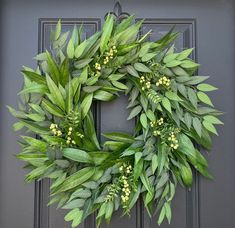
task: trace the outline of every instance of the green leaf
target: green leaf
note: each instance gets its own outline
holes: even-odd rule
[[[120,89],[125,90],[129,88],[124,84],[120,82],[116,81],[112,81],[112,84],[116,87]]]
[[[87,81],[88,75],[88,69],[89,68],[85,67],[79,77],[79,79],[78,79],[81,84],[85,83]]]
[[[134,66],[135,69],[140,72],[150,73],[151,71],[147,66],[142,63],[135,63]]]
[[[167,201],[164,205],[166,217],[168,221],[168,222],[170,225],[172,214],[170,205]]]
[[[158,54],[155,53],[148,53],[144,55],[141,59],[143,62],[147,62],[153,58]]]
[[[171,53],[173,54],[168,54],[163,58],[163,62],[166,64],[170,62],[171,62],[176,59],[176,57],[180,54],[176,53]]]
[[[63,152],[63,156],[71,160],[82,163],[92,163],[93,161],[90,155],[86,152],[82,150],[73,148],[66,148],[61,152]]]
[[[83,53],[87,45],[87,40],[84,40],[82,43],[77,46],[74,52],[75,58],[79,58]]]
[[[163,221],[165,217],[166,211],[165,212],[165,207],[162,207],[158,220],[158,225],[160,226]]]
[[[182,99],[175,93],[171,91],[167,91],[165,94],[166,97],[171,100],[178,101],[182,101]]]
[[[111,132],[107,133],[103,133],[102,135],[107,138],[116,141],[128,143],[132,143],[134,142],[134,138],[128,134],[124,133],[116,132]]]
[[[150,121],[154,122],[155,120],[156,122],[156,118],[153,111],[149,109],[148,109],[146,113],[146,114]]]
[[[188,128],[189,130],[191,128],[192,120],[192,116],[187,112],[186,112],[184,117],[184,121],[186,125]]]
[[[156,154],[154,154],[152,158],[152,167],[151,165],[152,169],[152,173],[154,174],[158,166],[158,158]]]
[[[94,99],[104,101],[109,101],[113,100],[116,96],[111,93],[108,92],[103,90],[98,90],[96,91],[95,91],[94,95]]]
[[[171,68],[178,66],[182,63],[182,62],[178,60],[174,60],[172,61],[167,63],[166,66],[166,67]]]
[[[59,37],[61,33],[61,19],[59,19],[56,25],[55,31],[54,34],[54,40],[57,40]]]
[[[199,64],[198,64],[190,60],[186,60],[181,63],[181,67],[185,68],[186,69],[196,68],[197,67],[201,65]]]
[[[204,119],[203,123],[202,123],[205,128],[209,131],[217,135],[218,135],[217,131],[213,124],[212,123],[205,120]]]
[[[149,181],[148,177],[147,177],[145,172],[143,172],[140,176],[140,178],[143,184],[146,189],[150,194],[151,195],[153,195],[153,192],[150,184]]]
[[[24,70],[22,70],[22,73],[32,81],[33,81],[39,84],[46,84],[46,80],[45,77],[35,72]]]
[[[127,120],[129,120],[133,118],[139,114],[141,112],[142,108],[139,104],[138,106],[134,107],[131,111],[129,116],[128,116]]]
[[[211,100],[208,95],[203,92],[198,92],[197,95],[200,101],[213,107],[214,107],[211,101]]]
[[[143,112],[140,117],[140,121],[142,125],[146,130],[147,127],[147,117]]]
[[[106,50],[107,46],[108,43],[112,33],[114,21],[113,16],[110,14],[109,14],[106,19],[103,26],[101,38],[100,43],[100,50],[102,54],[105,50]]]
[[[161,102],[163,106],[168,112],[172,113],[171,106],[171,104],[169,100],[167,99],[169,98],[164,97]]]
[[[93,93],[90,93],[86,95],[82,102],[80,107],[82,112],[82,118],[83,120],[86,116],[91,107],[92,102],[93,98]]]
[[[77,199],[73,200],[65,204],[62,208],[63,209],[69,209],[80,208],[84,205],[85,201],[84,199]]]
[[[20,94],[24,94],[35,93],[44,94],[48,92],[48,89],[46,85],[38,84],[34,83],[36,84],[29,85],[31,86],[25,88],[18,93],[20,96]]]
[[[54,98],[52,99],[56,102],[56,106],[57,105],[63,110],[65,110],[65,103],[62,95],[59,89],[54,82],[50,77],[49,75],[46,75],[46,79],[48,87],[52,97]]]
[[[190,77],[181,77],[184,78],[188,79],[185,84],[188,85],[195,85],[200,83],[208,79],[210,77],[208,76],[194,76]],[[180,78],[179,76],[178,78]]]
[[[181,165],[180,170],[181,176],[184,184],[189,187],[192,185],[193,178],[192,175],[192,171],[189,165],[185,166],[187,165]]]
[[[105,213],[105,218],[107,221],[108,223],[111,217],[113,212],[114,206],[112,201],[109,201],[106,206]]]
[[[187,92],[189,100],[194,107],[197,108],[197,101],[198,103],[196,92],[191,88],[187,88]]]
[[[197,87],[198,90],[206,92],[217,90],[218,88],[215,87],[209,84],[203,83],[204,84],[199,84]]]
[[[61,82],[60,81],[60,72],[58,67],[56,63],[49,52],[47,50],[46,52],[47,58],[47,62],[49,67],[50,73],[50,75],[55,83]]]
[[[139,74],[138,73],[133,66],[129,65],[125,67],[127,68],[126,69],[129,74],[135,77],[139,77]]]
[[[64,192],[68,190],[72,189],[82,184],[90,178],[95,172],[95,168],[91,167],[87,167],[78,171],[65,179],[65,181],[53,191],[53,195],[54,194],[61,192]]]
[[[87,59],[83,59],[75,62],[74,64],[75,68],[79,69],[83,68],[89,64],[92,60],[93,59],[89,58]]]
[[[72,39],[70,39],[67,46],[67,55],[69,59],[72,59],[74,56],[74,52],[75,52],[74,48],[74,44]]]
[[[64,117],[64,115],[63,111],[53,104],[47,100],[45,99],[43,99],[42,103],[42,107],[51,114],[59,117]]]
[[[193,126],[199,136],[200,138],[202,133],[202,128],[201,121],[196,117],[194,117],[193,120]]]
[[[194,49],[192,48],[188,49],[187,49],[178,54],[177,59],[179,60],[183,60],[187,58],[192,52]]]
[[[217,118],[217,117],[211,115],[207,115],[202,118],[208,122],[212,123],[213,124],[222,124],[224,123]]]

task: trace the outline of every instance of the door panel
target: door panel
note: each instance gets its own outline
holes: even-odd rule
[[[203,75],[211,74],[210,82],[220,88],[219,92],[213,92],[212,97],[217,107],[226,113],[223,117],[226,126],[219,128],[220,138],[214,138],[214,146],[210,154],[205,153],[209,160],[211,171],[215,178],[215,181],[208,181],[194,173],[195,183],[191,190],[186,190],[179,187],[173,205],[173,217],[171,226],[164,224],[160,227],[185,228],[230,228],[235,227],[235,222],[233,214],[233,210],[235,203],[235,186],[234,177],[235,155],[235,144],[233,131],[235,126],[235,94],[234,90],[235,80],[234,74],[235,70],[235,38],[233,30],[235,25],[234,20],[235,4],[234,0],[147,0],[124,0],[122,4],[125,12],[133,13],[140,18],[150,18],[146,20],[142,31],[152,30],[151,39],[160,38],[174,23],[181,34],[175,46],[179,49],[186,47],[196,47],[196,52],[193,56],[202,64],[198,74]],[[88,37],[99,28],[98,20],[103,18],[107,11],[113,7],[113,1],[107,0],[99,0],[98,4],[91,0],[52,0],[48,1],[24,0],[9,0],[0,2],[0,26],[1,30],[0,37],[0,93],[1,97],[0,126],[0,228],[7,228],[20,227],[25,228],[65,228],[70,226],[62,220],[65,212],[54,207],[47,208],[49,190],[47,181],[29,185],[23,183],[25,171],[20,170],[24,163],[18,162],[13,155],[20,150],[16,143],[17,135],[11,132],[11,126],[14,121],[5,108],[5,104],[17,105],[16,97],[22,83],[19,73],[21,66],[25,64],[33,66],[32,56],[37,54],[38,18],[54,18],[40,21],[39,43],[41,48],[49,47],[49,31],[55,24],[57,18],[73,18],[63,20],[63,30],[72,29],[74,23],[82,24],[80,18],[97,18],[97,20],[91,20],[85,25]],[[127,103],[126,96],[122,96],[111,104],[107,103],[98,105],[95,114],[98,132],[114,130],[132,131],[134,123],[125,121],[129,111],[125,109]],[[132,212],[132,218],[120,218],[119,214],[114,215],[110,228],[123,227],[151,228],[156,227],[156,218],[149,219],[140,202]],[[94,216],[90,217],[80,228],[94,228]],[[107,224],[103,224],[101,228],[106,228]],[[151,18],[164,18],[163,20]]]

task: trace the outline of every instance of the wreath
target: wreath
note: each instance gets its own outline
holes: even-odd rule
[[[214,125],[223,123],[216,117],[222,113],[214,109],[210,98],[205,92],[216,90],[214,86],[204,83],[208,76],[194,76],[199,66],[189,57],[194,49],[186,49],[176,54],[173,43],[178,34],[172,29],[160,39],[154,42],[147,41],[149,33],[139,37],[139,31],[143,21],[133,23],[133,15],[118,23],[112,15],[108,15],[105,21],[101,32],[96,33],[86,40],[82,40],[82,27],[74,27],[70,37],[68,32],[61,34],[61,21],[58,22],[55,29],[52,33],[51,50],[40,53],[34,58],[39,62],[36,70],[23,66],[24,87],[19,93],[21,100],[18,110],[9,107],[9,111],[19,120],[13,126],[14,130],[26,129],[27,135],[21,136],[22,153],[17,154],[17,158],[26,162],[26,168],[31,171],[25,176],[28,182],[45,178],[50,178],[50,204],[57,202],[59,208],[70,210],[65,217],[65,221],[72,221],[72,227],[76,227],[90,214],[96,212],[97,227],[104,219],[109,222],[113,213],[122,207],[123,215],[128,214],[141,196],[149,216],[158,214],[158,225],[166,218],[171,223],[171,204],[178,183],[186,187],[191,186],[193,177],[192,171],[193,167],[204,176],[208,178],[212,178],[208,170],[208,165],[207,161],[199,150],[200,146],[210,151],[211,145],[211,133],[218,134]],[[92,106],[98,102],[109,102],[118,97],[118,93],[125,93],[129,100],[127,108],[131,111],[127,120],[136,119],[133,135],[120,132],[112,132],[103,134],[108,140],[102,143],[98,140],[92,112]]]

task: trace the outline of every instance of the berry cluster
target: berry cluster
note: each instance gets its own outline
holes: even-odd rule
[[[179,146],[178,141],[174,132],[172,132],[169,134],[168,141],[170,142],[170,146],[171,148],[176,150]]]
[[[158,86],[162,85],[168,87],[170,86],[171,82],[171,80],[165,76],[162,77],[156,82],[156,86]]]
[[[61,130],[58,129],[58,125],[57,124],[53,124],[53,122],[50,126],[50,130],[52,131],[55,136],[61,136],[62,134]]]
[[[130,165],[125,164],[123,165],[118,169],[122,172],[123,175],[121,177],[122,189],[122,193],[121,198],[123,203],[126,204],[124,203],[128,202],[130,193],[131,193],[130,184],[128,182],[128,178],[130,175],[132,171],[132,166]]]
[[[103,63],[106,64],[111,60],[109,59],[113,59],[115,53],[117,53],[117,50],[115,44],[114,47],[113,45],[107,53],[106,51],[106,57],[104,59]]]
[[[143,76],[141,76],[140,79],[140,83],[142,84],[142,88],[140,88],[144,91],[146,89],[150,89],[151,85],[151,84],[150,80],[147,79]]]

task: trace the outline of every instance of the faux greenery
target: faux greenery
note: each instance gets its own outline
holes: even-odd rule
[[[121,208],[124,214],[128,214],[139,198],[142,197],[146,209],[150,216],[158,213],[158,225],[165,219],[171,222],[171,204],[178,183],[186,187],[191,186],[193,181],[192,168],[194,168],[204,176],[210,178],[207,161],[198,150],[199,146],[209,151],[211,147],[211,133],[218,134],[214,125],[223,123],[215,116],[221,114],[214,107],[206,92],[215,91],[215,87],[203,82],[209,78],[205,76],[195,76],[199,65],[189,58],[194,49],[186,49],[176,54],[172,43],[178,35],[172,30],[160,39],[154,42],[145,41],[149,33],[141,37],[138,36],[142,21],[133,24],[133,16],[129,17],[118,24],[110,14],[106,20],[101,32],[96,33],[86,40],[82,40],[82,29],[75,26],[70,37],[69,32],[61,33],[61,22],[59,21],[52,35],[51,50],[41,53],[34,58],[40,63],[36,71],[25,66],[22,71],[24,79],[24,87],[19,93],[21,100],[18,111],[10,107],[10,111],[19,121],[13,125],[15,130],[25,129],[27,136],[22,135],[22,152],[18,154],[17,158],[26,162],[25,168],[30,170],[26,177],[27,182],[47,178],[51,180],[50,193],[51,199],[48,205],[57,202],[59,208],[70,209],[64,220],[72,222],[72,227],[76,227],[92,213],[96,212],[97,227],[101,224],[102,219],[110,221],[112,214]],[[108,140],[103,143],[98,141],[92,113],[92,104],[97,101],[108,102],[118,97],[118,93],[125,93],[130,101],[127,108],[131,111],[128,120],[135,118],[136,125],[132,136],[121,132],[113,132],[103,134]]]

